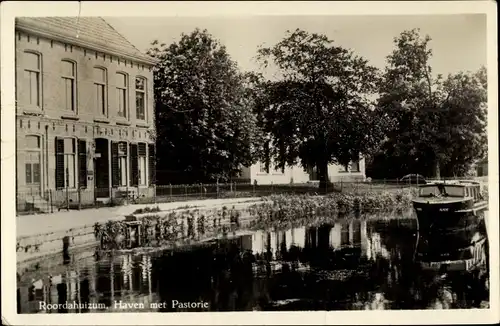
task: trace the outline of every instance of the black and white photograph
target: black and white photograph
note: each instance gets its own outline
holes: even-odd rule
[[[370,2],[105,2],[68,1],[59,3],[9,2],[2,4],[1,81],[2,99],[2,286],[2,320],[7,324],[193,324],[386,323],[498,322],[498,88],[496,3],[487,1]]]

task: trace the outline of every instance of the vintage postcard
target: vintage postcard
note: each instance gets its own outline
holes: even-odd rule
[[[11,2],[1,4],[2,220],[2,318],[5,325],[228,324],[429,324],[493,323],[499,321],[498,124],[497,3],[489,1],[217,2]]]

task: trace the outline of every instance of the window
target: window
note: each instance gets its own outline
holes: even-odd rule
[[[146,165],[146,144],[142,143],[141,142],[138,146],[138,170],[139,179],[138,181],[139,185],[143,186],[147,185],[147,181],[146,174],[147,170]]]
[[[40,137],[36,136],[26,136],[25,170],[26,176],[26,185],[40,184],[41,174],[40,162],[41,162],[40,155],[41,157],[40,142]]]
[[[359,161],[351,161],[348,165],[340,167],[339,170],[339,172],[360,172],[360,168]]]
[[[41,59],[40,55],[35,53],[29,52],[25,52],[24,55],[25,69],[24,71],[25,79],[28,84],[28,103],[33,106],[40,107],[41,102],[40,91],[41,63]]]
[[[116,92],[117,98],[118,112],[118,116],[123,117],[127,117],[126,110],[127,112],[127,77],[125,74],[121,73],[117,73],[116,76]]]
[[[144,78],[140,77],[136,77],[135,83],[136,99],[136,118],[140,120],[145,120],[145,110],[146,104],[145,87],[146,81]]]
[[[86,188],[87,186],[87,148],[86,141],[84,140],[78,140],[78,184],[80,188]]]
[[[259,172],[262,173],[267,173],[267,168],[265,163],[259,163]]]
[[[121,186],[127,186],[127,142],[113,142],[111,150],[112,150],[112,184],[114,187]]]
[[[274,165],[274,170],[273,174],[284,174],[284,168],[279,167],[278,165]]]
[[[126,163],[127,155],[127,148],[126,143],[120,143],[119,146],[118,150],[119,166],[118,166],[120,173],[119,185],[122,186],[126,186],[127,184],[127,167]]]
[[[151,185],[155,184],[156,176],[156,166],[155,164],[156,160],[155,149],[155,145],[153,144],[148,144],[148,151],[149,159],[148,164],[149,184]]]
[[[103,115],[107,115],[106,104],[106,90],[107,78],[105,69],[96,67],[94,70],[94,79],[95,97],[95,101],[96,109],[98,113]]]
[[[64,188],[66,187],[71,188],[76,188],[76,143],[75,139],[71,138],[56,138],[56,188]]]
[[[354,161],[356,162],[351,162],[351,172],[360,172],[360,168],[359,161]]]
[[[71,111],[75,111],[76,103],[76,86],[75,88],[76,80],[76,73],[75,64],[70,61],[62,61],[62,75],[64,94],[64,109]]]

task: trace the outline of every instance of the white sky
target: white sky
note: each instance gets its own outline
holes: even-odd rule
[[[452,15],[388,15],[366,16],[268,16],[214,17],[105,17],[105,19],[139,49],[145,51],[153,40],[157,39],[162,43],[169,44],[180,39],[181,33],[189,33],[196,28],[206,29],[226,47],[232,59],[236,61],[243,70],[255,70],[259,68],[254,59],[258,45],[271,46],[283,38],[287,29],[292,30],[299,28],[307,31],[325,34],[339,45],[352,49],[355,53],[364,57],[374,66],[384,68],[385,58],[393,49],[393,38],[405,29],[420,28],[422,35],[429,34],[432,39],[430,46],[433,50],[434,55],[431,63],[435,74],[440,73],[445,75],[463,70],[473,71],[486,64],[487,43],[486,36],[486,14],[454,14]]]

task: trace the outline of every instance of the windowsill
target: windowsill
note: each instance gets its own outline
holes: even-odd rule
[[[23,110],[23,114],[25,115],[34,116],[40,116],[44,115],[43,111],[41,108],[37,110]]]
[[[260,172],[255,175],[260,176],[266,176],[270,174],[268,173],[264,173]]]
[[[149,124],[143,121],[139,121],[137,122],[136,120],[136,126],[138,127],[145,128],[149,128],[150,126]]]
[[[133,186],[117,186],[112,188],[116,189],[118,191],[132,191],[137,187]]]
[[[109,124],[110,122],[107,118],[101,117],[97,117],[99,118],[94,118],[94,122],[99,123],[104,123]]]
[[[72,114],[74,115],[63,115],[62,114],[61,119],[71,120],[75,120],[76,121],[80,119],[77,115],[76,117],[76,114]]]
[[[125,120],[117,120],[116,123],[116,125],[126,126],[130,126],[132,124],[129,121]],[[118,118],[121,119],[126,119],[124,118]]]
[[[79,189],[75,187],[69,187],[67,188],[56,188],[56,190],[63,191],[65,192],[66,190],[71,191],[76,191]]]

